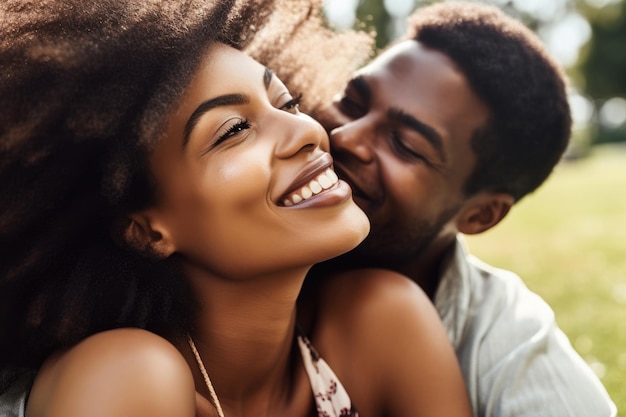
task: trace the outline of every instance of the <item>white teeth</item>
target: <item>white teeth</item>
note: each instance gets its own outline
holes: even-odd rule
[[[333,184],[329,178],[324,174],[321,174],[317,179],[319,183],[323,189],[327,189],[331,187]]]
[[[303,199],[305,200],[311,197],[313,194],[310,188],[306,186],[303,186],[300,192]]]
[[[309,187],[313,193],[314,194],[319,194],[322,190],[323,189],[322,186],[316,181],[314,180],[310,182]]]
[[[338,182],[338,178],[335,172],[329,167],[325,172],[321,174],[316,178],[312,180],[306,185],[301,188],[297,193],[294,193],[283,201],[283,206],[289,207],[307,199],[314,195],[318,194],[323,190],[329,189]]]

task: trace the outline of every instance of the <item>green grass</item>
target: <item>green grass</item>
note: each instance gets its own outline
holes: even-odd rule
[[[595,147],[590,157],[578,161],[562,163],[540,189],[523,199],[500,225],[483,235],[466,237],[473,253],[492,265],[512,270],[519,274],[529,287],[544,298],[554,309],[559,325],[569,337],[573,345],[599,376],[620,411],[626,410],[626,147]]]

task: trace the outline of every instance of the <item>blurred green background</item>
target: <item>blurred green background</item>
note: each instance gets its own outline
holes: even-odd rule
[[[603,381],[619,410],[626,409],[626,0],[483,0],[501,8],[508,14],[522,21],[539,35],[551,53],[566,70],[570,80],[570,100],[574,122],[572,141],[564,159],[550,179],[537,191],[520,202],[502,224],[484,235],[466,238],[471,250],[488,263],[517,272],[532,290],[541,295],[554,309],[558,322],[576,349]],[[417,8],[438,1],[402,0],[325,0],[326,14],[331,25],[339,29],[353,27],[376,30],[377,45],[380,49],[404,32],[405,17]]]

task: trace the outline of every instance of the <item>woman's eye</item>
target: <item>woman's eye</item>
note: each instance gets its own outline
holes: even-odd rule
[[[217,146],[221,143],[235,136],[241,132],[250,128],[249,123],[247,119],[235,119],[232,123],[225,127],[227,129],[218,136],[217,140],[212,144],[211,148]]]
[[[302,99],[302,94],[300,94],[293,98],[286,103],[279,107],[280,110],[288,111],[292,113],[297,114],[299,113],[299,104],[301,103]]]

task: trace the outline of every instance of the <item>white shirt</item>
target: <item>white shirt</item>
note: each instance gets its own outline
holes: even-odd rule
[[[457,354],[473,407],[474,415],[480,417],[616,417],[616,407],[598,378],[572,347],[566,336],[557,326],[553,312],[543,299],[528,289],[517,275],[511,272],[491,267],[468,253],[460,236],[443,275],[435,297],[435,304]]]
[[[28,381],[18,381],[7,390],[0,395],[0,417],[24,417],[25,411],[25,403],[29,385]]]

